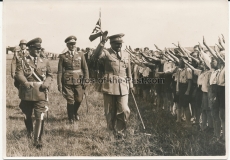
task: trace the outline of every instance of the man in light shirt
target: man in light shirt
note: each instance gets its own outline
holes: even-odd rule
[[[221,122],[221,125],[223,130],[223,134],[220,138],[222,139],[219,139],[225,141],[225,65],[224,63],[220,61],[220,70],[217,75],[217,90],[216,99],[218,106],[219,110],[219,114]]]
[[[177,76],[178,76],[177,80],[177,84],[176,89],[179,95],[178,113],[180,116],[181,110],[183,107],[186,118],[186,122],[189,123],[191,118],[191,115],[189,107],[190,94],[192,81],[192,70],[190,68],[186,67],[184,62],[181,56],[179,63],[179,69],[177,71]],[[180,119],[179,121],[176,122],[180,122]]]

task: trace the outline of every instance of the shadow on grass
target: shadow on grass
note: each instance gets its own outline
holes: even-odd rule
[[[18,107],[18,105],[13,105],[9,104],[11,105],[6,105],[6,108],[11,109],[19,108]]]
[[[18,121],[19,120],[24,121],[24,116],[23,115],[21,116],[9,116],[10,121],[11,120],[15,120]]]
[[[23,138],[27,136],[26,126],[23,130],[14,130],[10,133],[12,134],[7,134],[7,140],[16,140],[14,139],[19,140],[22,138]]]

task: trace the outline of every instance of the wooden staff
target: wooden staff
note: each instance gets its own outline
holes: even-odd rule
[[[143,128],[145,131],[145,126],[140,113],[138,107],[134,96],[132,90],[131,92],[132,96],[134,100],[136,108],[137,108],[138,114],[141,120]]]

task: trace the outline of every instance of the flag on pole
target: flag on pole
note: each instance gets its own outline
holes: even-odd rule
[[[95,40],[97,38],[102,35],[101,24],[101,20],[100,17],[96,24],[95,28],[94,28],[92,33],[91,34],[89,38],[91,42],[92,41]]]

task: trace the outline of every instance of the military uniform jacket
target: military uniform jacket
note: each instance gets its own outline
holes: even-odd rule
[[[14,55],[11,62],[11,75],[14,75],[15,74],[17,63],[18,65],[21,61],[22,57],[30,55],[28,54],[30,53],[26,50],[25,49],[24,54],[22,50],[21,49],[18,53],[14,53]]]
[[[74,51],[74,55],[72,56],[69,50],[65,52],[66,53],[60,54],[59,58],[58,69],[58,73],[57,84],[60,85],[79,85],[83,83],[85,79],[89,79],[88,67],[86,62],[84,54],[81,52]]]
[[[98,58],[103,61],[105,70],[105,73],[100,83],[101,86],[99,90],[100,91],[107,94],[114,95],[125,95],[129,94],[129,88],[133,87],[131,71],[130,58],[128,53],[124,51],[120,51],[121,58],[117,57],[117,53],[115,53],[115,51],[110,48],[111,49],[104,49],[104,45],[100,43],[94,53],[96,57],[99,56]]]
[[[50,86],[53,77],[51,71],[50,65],[48,59],[46,59],[42,57],[37,57],[37,64],[34,63],[34,59],[35,58],[30,55],[27,56],[19,58],[20,62],[21,63],[17,64],[15,78],[20,82],[19,93],[19,98],[23,100],[32,101],[39,101],[46,100],[46,96],[45,91],[40,89],[40,86],[43,84]],[[26,88],[23,84],[26,82],[33,82],[34,87]]]

